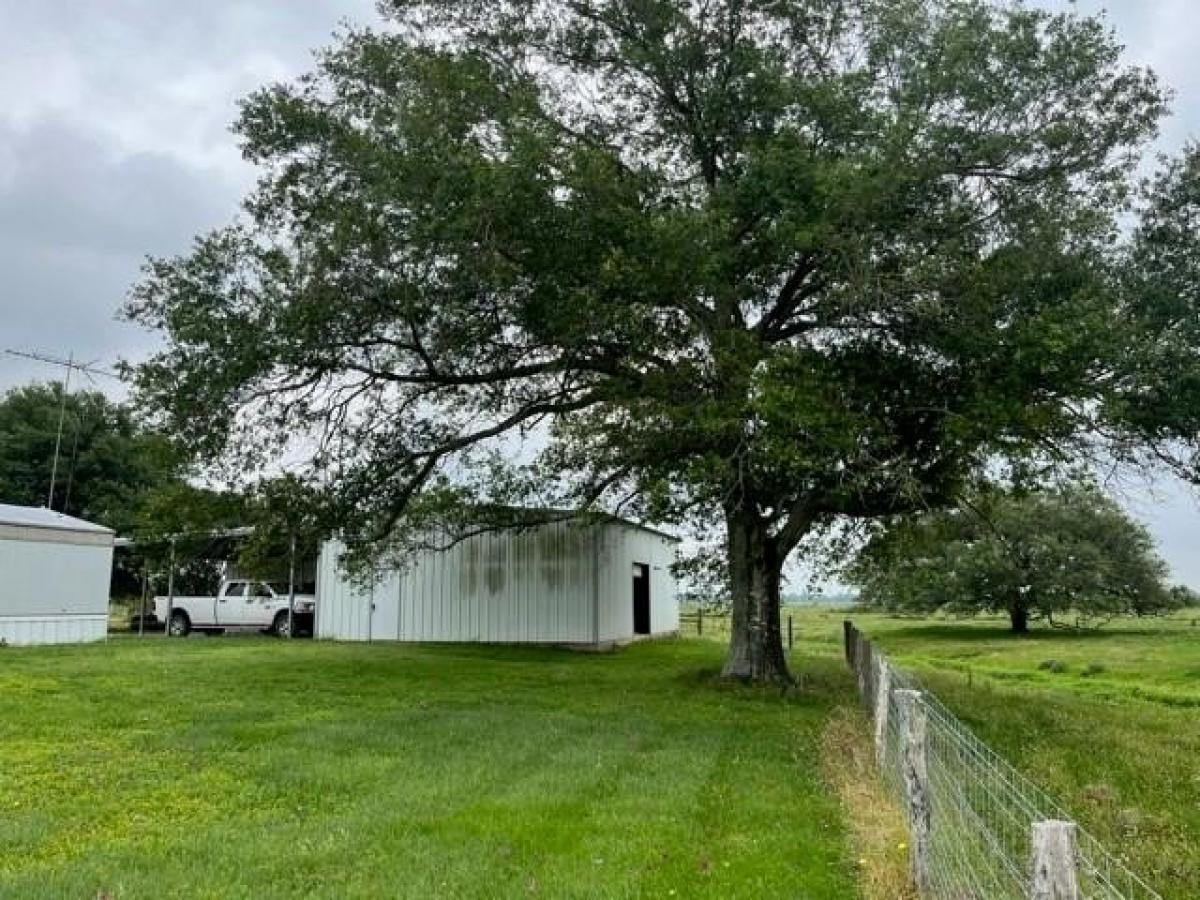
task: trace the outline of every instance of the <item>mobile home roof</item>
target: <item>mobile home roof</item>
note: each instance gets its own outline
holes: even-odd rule
[[[21,528],[31,528],[94,534],[113,534],[111,530],[99,525],[44,508],[39,508],[0,504],[0,525]]]

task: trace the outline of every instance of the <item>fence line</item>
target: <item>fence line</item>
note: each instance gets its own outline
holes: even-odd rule
[[[1159,895],[1106,850],[1044,792],[983,743],[912,675],[896,666],[849,621],[844,622],[845,656],[857,680],[860,696],[875,725],[876,754],[885,781],[904,808],[910,832],[910,852],[914,879],[922,896],[944,900],[1162,900]]]
[[[730,613],[712,612],[705,612],[701,607],[691,612],[681,612],[679,617],[680,633],[686,636],[718,636],[729,637],[732,627]],[[789,650],[794,648],[795,636],[794,617],[793,613],[781,614],[780,618],[781,640]]]

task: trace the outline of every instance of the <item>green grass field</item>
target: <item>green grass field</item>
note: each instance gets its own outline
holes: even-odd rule
[[[799,690],[787,694],[718,684],[723,632],[719,619],[706,622],[704,640],[655,642],[600,656],[532,648],[368,646],[248,638],[177,640],[121,638],[93,647],[0,650],[0,896],[17,898],[254,897],[853,897],[863,861],[849,843],[842,808],[821,773],[838,762],[820,754],[831,719],[854,705],[841,660],[841,621],[848,615],[923,680],[980,735],[1075,813],[1080,821],[1172,900],[1200,897],[1200,629],[1192,617],[1112,624],[1101,632],[1040,631],[1015,639],[996,620],[903,619],[839,610],[791,609]]]
[[[723,649],[710,641],[672,641],[640,645],[607,656],[522,648],[369,646],[247,638],[165,641],[161,637],[85,647],[0,649],[0,896],[13,898],[320,897],[504,898],[511,897],[854,897],[854,868],[837,802],[821,779],[820,735],[833,709],[848,700],[849,680],[830,654],[803,664],[807,688],[790,694],[722,685],[715,681]]]
[[[1009,635],[1003,620],[905,619],[843,611],[793,611],[797,634],[796,655],[832,653],[837,645],[836,625],[849,616],[891,656],[910,669],[982,738],[1065,806],[1113,852],[1170,899],[1200,899],[1200,611],[1191,610],[1163,619],[1113,621],[1101,630],[1080,632],[1038,628],[1024,638]]]

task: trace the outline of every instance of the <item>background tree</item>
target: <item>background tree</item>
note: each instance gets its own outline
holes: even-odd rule
[[[860,586],[862,602],[888,609],[927,612],[943,610],[966,614],[998,612],[1009,616],[1013,633],[1026,633],[1030,621],[1074,613],[1083,620],[1161,613],[1181,606],[1182,594],[1166,585],[1167,566],[1156,554],[1148,530],[1125,514],[1115,502],[1091,488],[1072,488],[1047,492],[987,494],[962,507],[895,519],[867,542],[848,571],[850,581]]]
[[[149,491],[177,478],[181,460],[164,437],[141,424],[130,408],[110,401],[98,391],[77,391],[66,396],[64,424],[53,499],[48,496],[63,399],[61,382],[29,385],[12,389],[0,399],[0,502],[30,506],[50,505],[53,509],[127,533],[135,527],[139,509]]]
[[[310,485],[291,475],[285,475],[265,480],[256,485],[247,498],[245,523],[255,529],[253,535],[239,550],[238,563],[244,570],[272,580],[285,581],[293,561],[293,551],[299,577],[314,567],[322,542],[334,532],[336,524],[325,520],[325,507],[321,494]]]
[[[310,583],[321,541],[330,535],[333,526],[320,519],[324,506],[312,487],[284,474],[236,489],[197,485],[181,479],[163,484],[147,491],[137,509],[136,526],[127,534],[136,540],[132,549],[119,557],[118,567],[137,575],[147,566],[159,592],[165,591],[164,579],[173,551],[177,593],[205,594],[215,592],[230,563],[246,576],[278,582],[286,582],[292,560],[292,538],[295,544],[298,580]]]
[[[313,451],[305,477],[326,491],[329,519],[361,538],[360,553],[387,552],[431,518],[476,524],[517,504],[604,508],[710,532],[719,521],[734,620],[726,676],[786,679],[778,617],[782,566],[805,537],[840,517],[878,517],[950,502],[973,475],[997,461],[1062,456],[1133,431],[1107,399],[1132,341],[1152,341],[1179,313],[1146,319],[1135,296],[1116,292],[1117,216],[1126,206],[1129,175],[1165,104],[1152,75],[1121,63],[1119,44],[1098,20],[976,0],[637,0],[392,0],[380,3],[388,28],[349,31],[298,84],[270,86],[247,99],[236,129],[262,175],[241,223],[200,239],[187,257],[151,261],[126,314],[167,337],[166,349],[138,370],[140,393],[196,456],[247,471],[305,446]]]
[[[229,532],[251,525],[248,500],[243,492],[203,486],[179,479],[155,487],[144,494],[137,510],[136,525],[126,534],[136,541],[129,551],[118,554],[118,566],[137,574],[148,571],[157,593],[166,593],[167,573],[173,566],[176,594],[213,594],[220,584],[224,563],[237,559],[241,541],[230,538]]]
[[[1172,604],[1178,608],[1195,608],[1200,607],[1200,593],[1184,585],[1175,585],[1171,588]]]

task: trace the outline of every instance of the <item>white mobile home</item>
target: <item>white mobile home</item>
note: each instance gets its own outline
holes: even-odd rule
[[[334,540],[323,545],[318,564],[316,637],[362,641],[541,643],[604,647],[648,636],[678,632],[679,616],[675,582],[671,567],[675,557],[675,538],[621,519],[612,518],[597,522],[553,521],[530,527],[484,533],[466,539],[446,549],[420,551],[402,567],[381,573],[371,586],[358,585],[345,574],[338,560],[345,547]]]
[[[14,506],[0,504],[0,639],[11,645],[73,643],[101,640],[106,636],[114,535],[106,528],[45,509]]]

